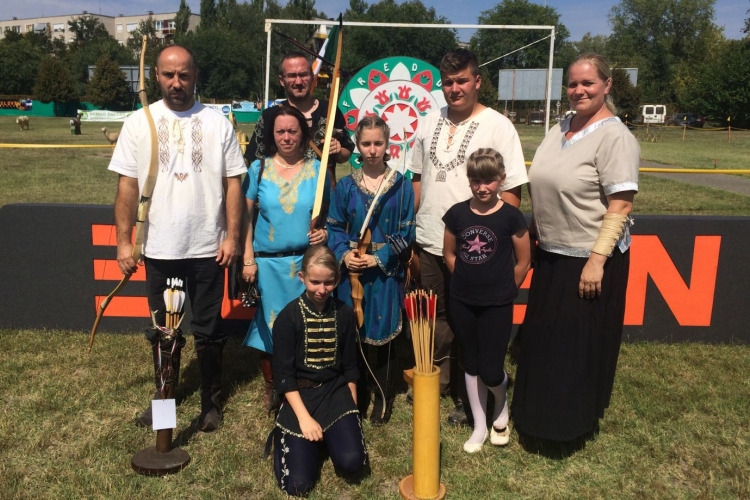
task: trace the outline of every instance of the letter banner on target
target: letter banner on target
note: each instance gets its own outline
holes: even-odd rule
[[[392,159],[394,165],[399,164],[402,157],[412,146],[419,122],[426,114],[447,106],[442,92],[439,70],[430,64],[414,58],[400,56],[381,59],[365,67],[355,74],[344,89],[338,104],[346,120],[347,132],[353,137],[359,118],[370,115],[381,116],[389,126],[391,135],[389,139],[390,145],[388,152]],[[349,162],[356,168],[360,168],[362,160],[359,153],[356,149]]]

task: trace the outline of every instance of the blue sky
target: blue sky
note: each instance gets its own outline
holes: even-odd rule
[[[3,20],[16,16],[20,19],[39,16],[75,14],[84,11],[109,15],[125,14],[132,15],[151,10],[158,12],[176,11],[181,0],[128,0],[124,2],[120,0],[0,0],[0,15]],[[546,4],[555,8],[561,15],[562,21],[571,33],[570,40],[577,41],[587,32],[594,34],[610,34],[608,15],[613,5],[617,4],[618,0],[601,0],[594,2],[583,2],[579,0],[538,0],[533,3]],[[480,13],[491,8],[499,2],[491,0],[422,0],[425,4],[435,8],[437,13],[447,18],[454,24],[475,24]],[[717,0],[715,4],[715,22],[724,28],[725,35],[729,38],[740,38],[744,35],[740,32],[750,7],[750,2],[742,0]],[[316,8],[333,18],[340,12],[345,11],[349,4],[349,0],[316,0]],[[188,0],[188,4],[195,13],[199,12],[200,0]],[[465,30],[459,30],[459,38],[463,41],[468,41],[472,33]]]

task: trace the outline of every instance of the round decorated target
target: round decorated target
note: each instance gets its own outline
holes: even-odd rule
[[[392,57],[379,60],[365,67],[353,76],[345,88],[339,101],[339,108],[345,116],[348,132],[354,142],[354,132],[361,116],[378,115],[390,126],[390,140],[389,152],[392,166],[398,165],[402,171],[402,157],[412,148],[419,121],[427,114],[446,106],[438,69],[426,62],[408,57]],[[355,149],[349,162],[358,169],[362,162],[359,152]]]

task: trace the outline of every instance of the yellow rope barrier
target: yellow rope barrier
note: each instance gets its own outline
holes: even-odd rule
[[[639,172],[646,173],[668,173],[691,174],[750,174],[750,170],[746,169],[695,169],[671,168],[641,167],[643,168],[639,168]],[[532,164],[527,160],[524,164],[528,167]]]
[[[651,173],[668,173],[691,174],[750,174],[750,170],[746,169],[739,169],[735,170],[731,169],[691,169],[669,168],[659,168],[646,167],[638,169],[640,172]]]
[[[639,169],[640,172],[649,173],[668,173],[691,174],[750,174],[750,169],[739,169],[735,170],[731,169],[692,169],[670,168],[660,168],[644,167]],[[20,144],[0,143],[0,148],[114,148],[114,145],[75,145],[53,144]],[[531,161],[524,161],[527,167],[531,165]],[[246,145],[250,143],[240,142],[240,145]]]
[[[105,145],[82,145],[60,144],[22,144],[4,143],[0,143],[0,148],[19,148],[23,149],[36,148],[113,148],[116,146],[107,144]],[[240,142],[239,145],[248,145],[250,142]]]
[[[661,130],[673,130],[677,131],[687,127],[688,130],[701,131],[727,131],[729,127],[692,127],[690,126],[684,127],[680,125],[652,124],[636,124],[629,122],[625,125],[637,128],[651,128]],[[732,131],[747,131],[747,129],[741,129],[732,127]]]
[[[77,145],[55,144],[20,144],[4,143],[0,143],[0,148],[67,148],[114,148],[114,145]]]

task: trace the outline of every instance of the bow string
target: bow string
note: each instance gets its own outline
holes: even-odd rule
[[[137,209],[136,222],[135,241],[132,252],[132,258],[137,264],[142,258],[142,252],[145,224],[158,172],[158,149],[155,122],[150,112],[145,82],[145,61],[147,42],[147,37],[145,34],[142,39],[142,48],[139,69],[139,95],[144,113],[149,126],[151,148],[148,175],[143,187]],[[111,293],[101,302],[90,334],[87,353],[91,352],[98,327],[105,311],[111,300],[124,286],[130,279],[131,275],[125,275]]]

